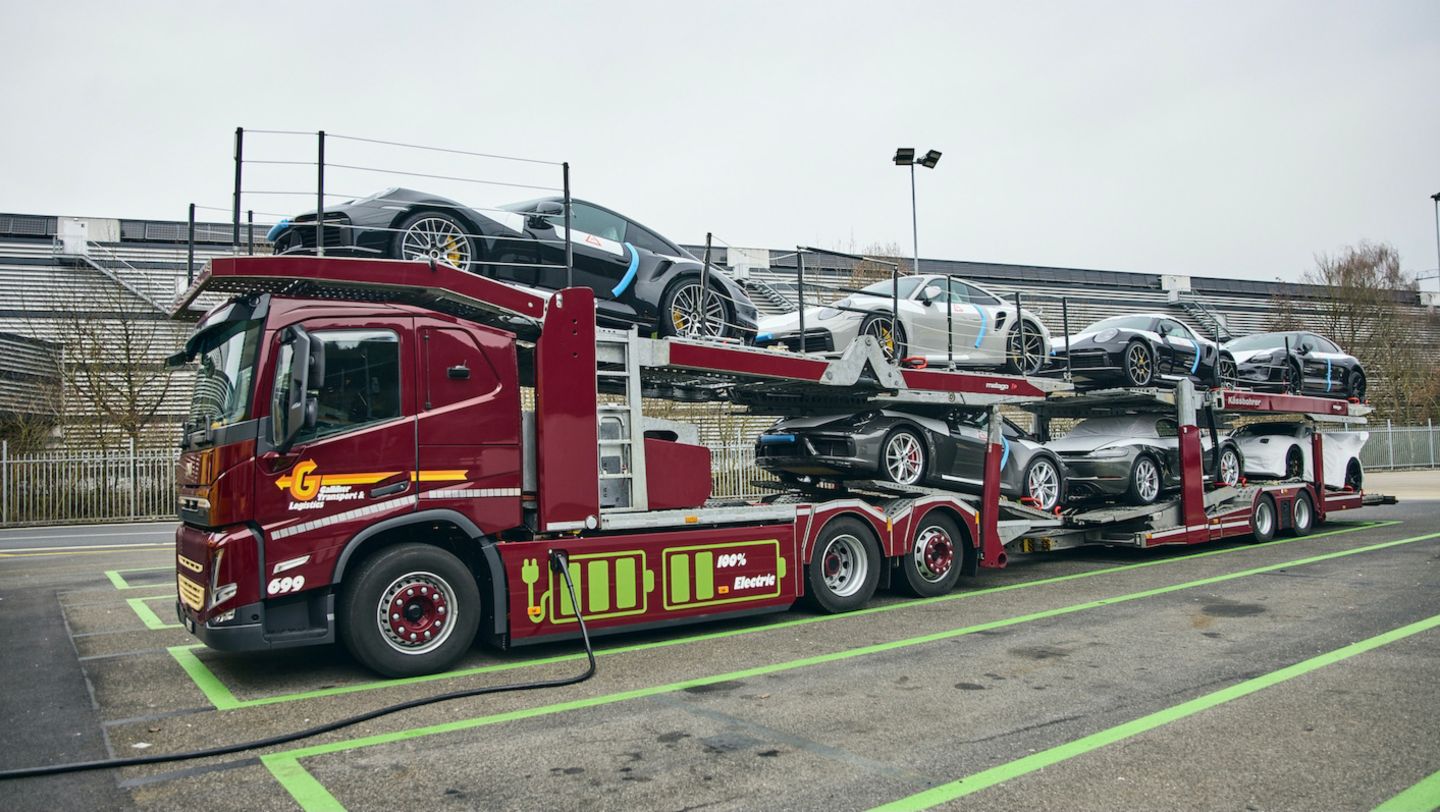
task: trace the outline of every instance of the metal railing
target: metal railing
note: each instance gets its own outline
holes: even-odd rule
[[[126,448],[108,451],[53,451],[30,455],[11,455],[8,442],[0,442],[0,527],[7,526],[163,519],[174,517],[176,508],[175,468],[178,454],[177,449],[137,449],[132,441]]]
[[[1440,427],[1429,421],[1425,426],[1396,426],[1388,419],[1383,425],[1375,423],[1365,427],[1354,427],[1354,431],[1368,431],[1369,436],[1360,454],[1361,462],[1366,471],[1429,468],[1440,468]]]

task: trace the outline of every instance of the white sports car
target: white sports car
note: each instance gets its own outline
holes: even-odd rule
[[[1243,426],[1229,436],[1242,450],[1245,476],[1253,478],[1308,479],[1313,478],[1312,446],[1313,426],[1300,422],[1268,422]],[[1368,432],[1324,432],[1323,440],[1324,485],[1331,488],[1361,490],[1363,483],[1363,467],[1360,460],[1360,452],[1368,438]]]
[[[868,286],[828,306],[805,309],[805,335],[802,342],[798,311],[760,319],[756,340],[757,346],[782,345],[801,352],[839,353],[861,335],[875,336],[890,359],[922,358],[928,364],[945,364],[953,342],[953,357],[956,365],[1007,369],[1024,374],[1037,373],[1047,362],[1051,349],[1051,335],[1037,315],[1025,309],[1017,321],[1016,307],[974,284],[942,275],[913,275],[899,277],[895,286],[888,279]],[[898,326],[892,316],[892,292],[898,299]],[[1024,322],[1024,341],[1019,325]]]

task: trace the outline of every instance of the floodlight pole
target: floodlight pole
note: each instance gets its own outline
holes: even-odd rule
[[[1436,233],[1437,259],[1437,285],[1440,285],[1440,191],[1430,197],[1435,205]]]

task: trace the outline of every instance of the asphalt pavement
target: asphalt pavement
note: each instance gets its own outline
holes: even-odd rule
[[[916,601],[880,594],[867,612],[825,617],[798,610],[751,620],[667,629],[602,639],[596,677],[566,688],[499,694],[417,708],[292,745],[204,761],[0,783],[0,808],[384,809],[866,809],[873,808],[1370,810],[1440,770],[1440,525],[1440,502],[1417,501],[1341,514],[1310,537],[1144,551],[1096,548],[1014,558],[1004,571],[984,571],[941,600]],[[172,523],[0,531],[0,694],[7,735],[0,738],[0,769],[97,757],[174,752],[257,738],[459,688],[555,678],[580,672],[585,662],[573,643],[498,653],[477,646],[452,674],[425,680],[378,682],[336,648],[247,657],[207,651],[173,621]]]

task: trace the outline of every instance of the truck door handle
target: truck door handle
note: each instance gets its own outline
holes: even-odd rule
[[[300,455],[292,453],[282,454],[272,450],[259,455],[258,460],[268,474],[277,474],[290,468],[296,463]]]
[[[470,375],[470,371],[468,367],[462,364],[447,368],[447,378],[463,380],[469,379]]]
[[[369,498],[376,498],[401,493],[408,489],[409,481],[399,481],[390,484],[377,487],[369,491]]]

